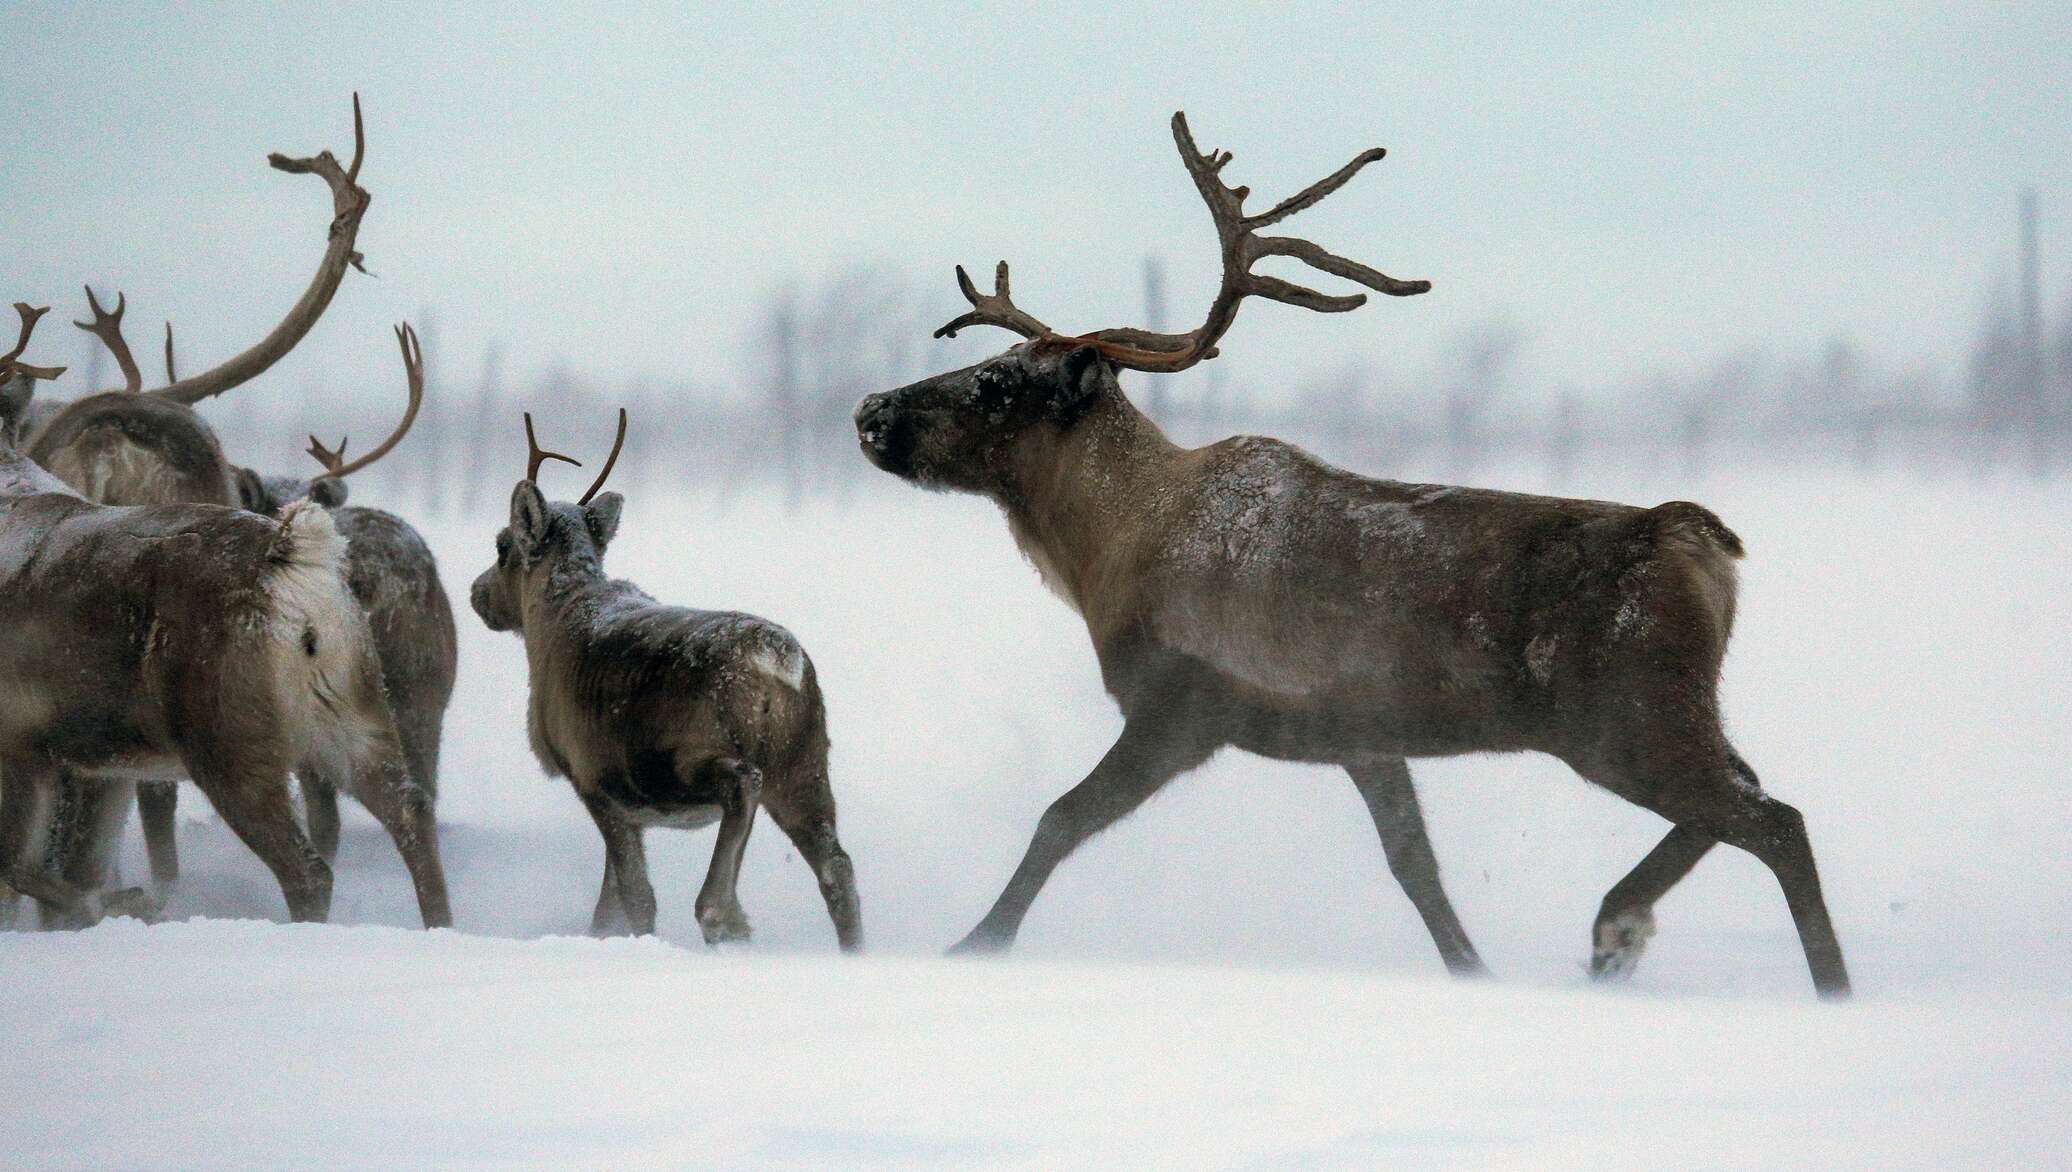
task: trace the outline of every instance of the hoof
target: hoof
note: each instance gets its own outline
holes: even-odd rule
[[[159,922],[163,915],[164,903],[156,894],[141,887],[130,887],[103,894],[100,898],[100,913],[102,917],[128,916],[149,924]]]
[[[1014,940],[1012,936],[996,934],[979,927],[945,952],[949,956],[988,956],[1005,954],[1012,946]]]
[[[752,928],[745,914],[738,908],[699,914],[699,924],[706,943],[711,946],[731,944],[746,944],[752,937]]]
[[[1645,911],[1627,911],[1597,924],[1590,970],[1593,979],[1604,981],[1623,980],[1631,976],[1656,929],[1652,914]]]

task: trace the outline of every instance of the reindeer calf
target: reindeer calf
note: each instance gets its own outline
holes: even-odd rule
[[[522,635],[531,676],[528,724],[533,750],[547,773],[568,779],[603,835],[606,865],[591,930],[601,936],[624,924],[640,935],[653,932],[657,908],[644,857],[643,834],[648,826],[695,827],[720,822],[714,852],[695,910],[708,943],[746,939],[750,929],[735,888],[757,806],[765,808],[812,868],[844,951],[860,949],[862,934],[852,863],[837,839],[823,701],[810,659],[785,629],[752,615],[663,606],[627,581],[607,579],[600,563],[618,527],[623,498],[599,491],[624,440],[624,410],[612,456],[588,491],[574,504],[546,501],[535,480],[544,459],[574,460],[533,447],[527,475],[514,489],[509,525],[496,536],[497,562],[472,585],[472,606],[488,628]]]

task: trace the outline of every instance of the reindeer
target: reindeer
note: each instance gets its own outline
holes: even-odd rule
[[[0,400],[0,591],[9,601],[9,620],[0,633],[0,876],[61,914],[92,918],[91,894],[134,780],[183,773],[198,784],[227,823],[275,873],[293,919],[319,922],[329,913],[332,873],[296,822],[286,782],[290,768],[320,761],[329,776],[344,777],[388,830],[411,873],[426,926],[449,926],[451,917],[429,800],[409,774],[382,691],[373,642],[342,575],[345,543],[320,505],[292,505],[279,520],[215,505],[107,506],[88,501],[11,446],[34,387],[14,364]],[[79,797],[88,848],[64,860],[64,874],[48,874],[37,859],[36,829],[46,823],[59,773],[91,776]],[[25,340],[39,312],[19,305]]]
[[[1177,335],[1123,327],[1064,337],[1014,305],[1005,262],[986,295],[958,268],[958,284],[972,308],[937,331],[942,337],[976,324],[1004,327],[1027,340],[985,362],[862,399],[854,416],[864,457],[881,469],[926,488],[982,494],[999,504],[1019,545],[1049,585],[1082,615],[1125,729],[1091,773],[1049,807],[1006,889],[956,951],[1004,951],[1049,875],[1075,848],[1228,744],[1281,760],[1335,764],[1347,770],[1377,826],[1389,867],[1420,913],[1450,972],[1485,971],[1444,892],[1405,759],[1527,749],[1557,756],[1588,780],[1665,817],[1674,829],[1604,900],[1594,928],[1591,971],[1604,979],[1631,972],[1653,927],[1651,907],[1718,841],[1758,856],[1779,878],[1819,993],[1844,996],[1850,987],[1800,813],[1767,794],[1722,731],[1716,686],[1734,612],[1739,539],[1709,511],[1684,501],[1648,508],[1364,478],[1272,438],[1238,437],[1192,451],[1175,445],[1121,393],[1118,371],[1177,372],[1211,357],[1244,299],[1255,296],[1325,313],[1357,309],[1365,294],[1330,295],[1252,270],[1262,257],[1287,257],[1393,297],[1425,293],[1429,282],[1397,280],[1304,240],[1258,233],[1325,198],[1385,153],[1377,147],[1268,211],[1245,213],[1247,190],[1222,181],[1229,152],[1200,152],[1179,113],[1171,124],[1182,161],[1211,213],[1224,261],[1220,287],[1201,326]]]
[[[193,406],[254,379],[291,351],[323,315],[349,268],[363,267],[355,238],[371,197],[357,182],[365,151],[364,123],[357,93],[353,98],[355,150],[350,166],[342,167],[328,149],[306,159],[270,154],[269,165],[285,173],[318,175],[331,190],[334,214],[325,253],[306,291],[273,330],[250,348],[215,367],[185,379],[174,378],[171,326],[167,326],[165,349],[168,384],[149,391],[121,331],[127,297],[119,292],[113,310],[104,310],[90,287],[86,290],[93,321],[73,323],[97,337],[112,354],[126,385],[75,400],[52,414],[32,410],[25,419],[28,453],[35,461],[89,499],[115,505],[198,503],[235,506],[241,502],[236,476],[215,434]],[[178,879],[177,848],[173,830],[178,788],[173,781],[144,781],[136,787],[154,883],[163,893]]]
[[[249,510],[278,517],[296,501],[307,499],[327,507],[339,532],[348,539],[345,577],[367,618],[381,665],[383,684],[411,774],[430,800],[436,802],[442,721],[454,688],[457,666],[457,635],[452,609],[439,579],[436,561],[420,533],[402,518],[380,509],[347,505],[347,477],[386,456],[409,431],[421,407],[424,384],[421,351],[415,333],[406,326],[396,330],[408,378],[409,402],[401,422],[383,442],[350,463],[344,461],[345,440],[331,450],[311,435],[308,452],[324,471],[313,479],[262,475],[244,467],[234,470],[242,505]],[[336,779],[303,773],[300,777],[311,838],[326,862],[335,861],[340,829]]]
[[[605,867],[591,931],[600,936],[627,925],[636,934],[653,933],[657,906],[645,863],[643,833],[650,826],[693,828],[719,821],[714,853],[695,909],[708,944],[747,939],[751,929],[736,894],[739,869],[758,805],[766,810],[812,869],[845,952],[863,945],[852,861],[839,843],[829,779],[825,709],[812,662],[789,631],[753,615],[662,606],[629,582],[605,578],[601,559],[619,524],[623,501],[618,493],[600,493],[624,442],[627,415],[621,408],[614,447],[599,476],[574,504],[546,501],[536,479],[545,460],[578,461],[538,447],[530,415],[524,417],[530,454],[526,476],[513,490],[509,523],[496,537],[497,561],[473,583],[471,605],[489,630],[518,632],[525,644],[530,680],[528,727],[534,753],[549,775],[568,779],[604,837]]]

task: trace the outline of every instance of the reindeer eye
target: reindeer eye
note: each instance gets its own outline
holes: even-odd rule
[[[508,531],[499,532],[495,541],[499,565],[508,562],[512,544]]]

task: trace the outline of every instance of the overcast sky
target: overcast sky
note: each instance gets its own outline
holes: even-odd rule
[[[947,317],[960,309],[950,266],[1014,262],[1018,303],[1066,331],[1135,322],[1144,253],[1165,257],[1175,319],[1199,312],[1215,286],[1214,238],[1165,128],[1172,109],[1185,108],[1201,142],[1237,153],[1225,175],[1275,200],[1376,144],[1391,152],[1345,190],[1285,228],[1397,276],[1431,278],[1434,292],[1329,318],[1263,302],[1246,310],[1224,348],[1232,377],[1260,380],[1359,362],[1403,378],[1434,364],[1477,322],[1504,318],[1526,332],[1529,385],[1593,387],[1650,370],[1692,368],[1733,347],[1807,348],[1836,333],[1898,360],[1960,360],[1992,280],[2012,277],[2017,191],[2031,183],[2043,191],[2046,303],[2055,314],[2072,298],[2072,3],[1766,4],[1732,3],[1377,5],[922,6],[811,10],[803,6],[548,6],[528,15],[461,7],[0,5],[1,292],[82,316],[81,280],[128,291],[138,349],[171,316],[192,368],[250,343],[294,300],[320,252],[329,203],[320,182],[267,169],[265,152],[350,148],[349,92],[362,91],[371,139],[362,183],[375,195],[359,241],[377,281],[352,274],[327,318],[270,385],[393,380],[388,322],[436,309],[447,371],[471,374],[488,339],[502,339],[521,375],[557,357],[607,379],[643,373],[739,383],[754,305],[775,284],[877,259],[910,271]],[[84,334],[51,329],[36,357],[78,363]]]

